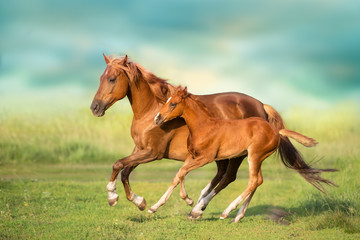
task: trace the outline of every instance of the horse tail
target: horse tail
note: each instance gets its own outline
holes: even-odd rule
[[[308,137],[294,131],[289,130],[285,129],[281,129],[279,132],[280,135],[287,137],[289,137],[295,140],[303,145],[307,147],[312,147],[316,145],[317,143],[315,139]]]
[[[297,171],[305,180],[311,184],[316,188],[323,193],[325,193],[325,189],[322,184],[326,184],[332,186],[337,186],[336,184],[329,180],[323,178],[319,175],[323,172],[331,172],[338,171],[335,169],[317,169],[312,167],[304,161],[301,155],[293,145],[290,141],[288,137],[292,138],[304,145],[310,147],[316,145],[317,142],[313,139],[305,136],[296,132],[286,129],[283,121],[280,115],[274,108],[269,105],[264,104],[264,109],[268,116],[269,123],[277,129],[281,135],[279,149],[278,147],[278,152],[284,165],[289,168]]]

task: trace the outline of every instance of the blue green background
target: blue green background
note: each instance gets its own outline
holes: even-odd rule
[[[0,109],[33,109],[43,107],[57,109],[63,106],[89,106],[98,85],[98,80],[106,66],[101,54],[122,56],[126,54],[134,61],[144,66],[150,71],[174,84],[187,85],[191,92],[199,94],[227,91],[236,91],[246,93],[281,110],[299,106],[315,108],[327,108],[340,103],[360,102],[360,3],[356,1],[287,1],[283,0],[267,1],[238,1],[234,0],[216,1],[195,1],[191,0],[173,1],[150,0],[146,1],[48,1],[42,0],[0,1]]]

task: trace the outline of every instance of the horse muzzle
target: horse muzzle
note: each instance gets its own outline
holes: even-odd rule
[[[157,124],[159,126],[161,126],[165,121],[165,117],[164,119],[160,113],[159,113],[155,116],[154,120],[156,125]]]
[[[105,106],[107,106],[100,101],[93,101],[90,107],[91,110],[94,116],[101,117],[105,114],[106,107],[105,109]]]

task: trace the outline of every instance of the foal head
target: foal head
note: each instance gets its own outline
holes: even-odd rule
[[[125,97],[128,91],[129,85],[129,78],[126,72],[128,61],[126,56],[122,59],[111,59],[103,54],[107,66],[104,72],[100,78],[100,84],[98,89],[95,95],[92,103],[90,108],[93,114],[94,115],[100,117],[104,115],[106,110],[110,107],[117,101]]]
[[[163,106],[159,112],[155,117],[154,119],[156,124],[160,126],[164,123],[177,117],[180,117],[183,113],[185,104],[184,102],[185,98],[189,96],[188,92],[187,91],[187,87],[183,88],[180,85],[176,90],[175,94],[171,96]]]

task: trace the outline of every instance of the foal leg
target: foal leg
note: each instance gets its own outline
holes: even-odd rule
[[[232,221],[236,223],[240,221],[244,216],[248,206],[257,188],[256,188],[244,202],[240,208],[234,220]],[[258,187],[262,184],[263,180],[261,172],[261,168],[258,175],[258,182],[257,187]]]
[[[249,154],[248,160],[249,164],[249,179],[248,186],[245,191],[228,206],[222,214],[220,218],[223,219],[227,217],[230,213],[232,210],[236,209],[239,204],[244,200],[244,209],[241,209],[244,213],[257,187],[260,182],[258,179],[261,163],[262,162],[259,158],[255,158]],[[236,220],[239,222],[240,218]]]
[[[225,174],[216,188],[213,190],[197,203],[190,213],[189,216],[190,219],[197,219],[201,217],[203,213],[203,212],[209,203],[212,199],[214,197],[223,189],[229,184],[234,181],[236,180],[236,175],[239,167],[246,156],[245,156],[240,157],[235,159],[231,159],[227,167]]]
[[[229,160],[223,160],[221,161],[216,161],[217,167],[218,168],[217,173],[210,183],[202,190],[199,198],[197,202],[197,204],[213,190],[219,183],[224,176],[224,175],[226,172],[229,162]]]
[[[180,179],[180,196],[189,206],[193,206],[194,202],[191,198],[189,198],[186,192],[185,185],[185,181],[184,179]]]
[[[157,211],[158,208],[165,204],[168,199],[172,193],[174,189],[180,182],[183,182],[184,178],[187,174],[187,173],[208,163],[208,162],[205,158],[201,158],[193,159],[191,157],[186,160],[184,164],[179,170],[168,189],[165,193],[156,204],[153,205],[148,211],[149,213],[153,213]],[[188,198],[186,193],[185,190],[183,183],[182,183],[183,191],[180,196],[186,196],[185,199]]]
[[[119,160],[113,165],[113,169],[112,174],[110,178],[110,180],[107,186],[108,196],[108,202],[110,206],[114,206],[117,204],[118,200],[118,195],[116,192],[116,180],[118,175],[121,170],[127,167],[131,167],[136,166],[139,164],[149,162],[155,160],[156,160],[156,156],[153,155],[151,151],[147,150],[143,150],[141,151],[134,151],[132,155],[129,156]],[[129,173],[131,172],[129,168]]]

